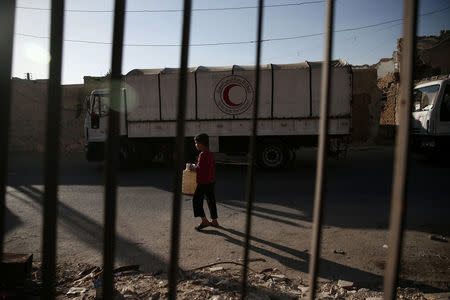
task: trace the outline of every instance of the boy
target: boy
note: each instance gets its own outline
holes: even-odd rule
[[[197,165],[192,165],[192,168],[196,170],[197,176],[196,180],[198,184],[193,197],[193,209],[195,217],[201,217],[202,223],[195,229],[200,230],[208,226],[219,226],[217,212],[214,189],[215,183],[215,162],[213,153],[209,151],[209,136],[206,134],[199,134],[194,137],[195,145],[200,152]],[[207,203],[212,221],[210,223],[205,215],[203,207],[203,200],[205,195],[207,199]]]

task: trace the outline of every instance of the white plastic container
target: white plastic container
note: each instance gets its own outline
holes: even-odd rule
[[[197,186],[196,177],[196,173],[195,171],[191,171],[190,172],[189,167],[187,163],[186,168],[183,172],[182,181],[182,193],[185,194],[193,195],[195,191]]]

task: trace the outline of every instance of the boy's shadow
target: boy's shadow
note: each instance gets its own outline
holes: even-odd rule
[[[288,268],[308,274],[309,268],[310,254],[305,251],[298,250],[275,243],[253,236],[250,237],[251,242],[249,250],[277,261]],[[331,280],[345,280],[357,283],[358,287],[365,287],[378,290],[380,285],[383,281],[383,277],[369,272],[348,266],[343,265],[320,257],[319,264],[319,277]],[[234,229],[219,226],[217,227],[208,227],[199,231],[202,233],[212,235],[222,236],[226,241],[241,247],[245,248],[245,234]],[[410,280],[402,280],[402,284],[435,292],[440,290],[419,282],[415,282]],[[265,249],[255,244],[261,244],[273,248],[274,250]]]

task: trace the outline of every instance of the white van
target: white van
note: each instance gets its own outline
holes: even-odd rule
[[[442,151],[449,149],[450,143],[450,78],[448,75],[446,79],[428,81],[417,85],[414,89],[412,113],[413,118],[413,122],[411,130],[412,136],[412,145],[414,150],[425,151],[429,152]]]

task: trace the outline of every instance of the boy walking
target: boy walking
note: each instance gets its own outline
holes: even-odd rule
[[[200,230],[208,226],[219,226],[215,196],[214,188],[215,184],[215,161],[213,153],[209,151],[209,136],[206,134],[199,134],[194,137],[195,145],[200,152],[197,164],[192,166],[196,171],[197,188],[196,189],[193,198],[193,205],[194,217],[201,217],[201,224],[195,229]],[[203,200],[206,195],[207,203],[212,221],[210,223],[205,215],[203,207]]]

